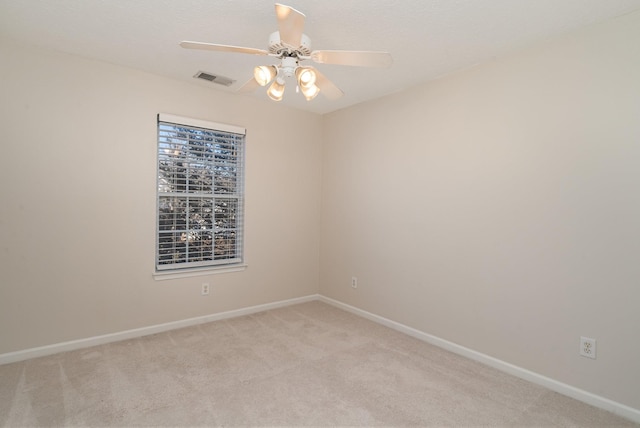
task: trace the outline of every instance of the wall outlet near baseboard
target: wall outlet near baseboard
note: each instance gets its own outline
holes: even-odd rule
[[[357,277],[353,276],[351,280],[351,287],[355,289],[356,287],[357,289]]]
[[[589,358],[596,359],[596,339],[585,337],[580,337],[580,355]]]
[[[206,296],[204,295],[209,295],[209,283],[202,283],[201,291],[201,295]]]

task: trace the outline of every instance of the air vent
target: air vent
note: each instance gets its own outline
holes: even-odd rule
[[[206,72],[200,71],[193,77],[225,86],[229,86],[235,82],[234,80],[224,76],[216,75]]]

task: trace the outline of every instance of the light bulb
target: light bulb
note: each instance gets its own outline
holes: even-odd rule
[[[257,83],[261,86],[265,86],[277,75],[277,70],[275,66],[258,66],[254,68],[254,77]]]
[[[267,94],[271,99],[275,101],[279,101],[282,100],[285,88],[284,83],[285,82],[278,78],[272,83],[267,92]]]
[[[312,68],[308,67],[298,67],[296,70],[296,75],[298,82],[299,86],[302,88],[310,87],[314,85],[316,80],[316,73]]]

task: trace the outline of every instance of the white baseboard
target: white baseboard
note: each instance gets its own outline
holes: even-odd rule
[[[311,301],[318,300],[319,295],[311,295],[303,297],[254,306],[208,315],[135,329],[60,343],[13,352],[0,354],[0,365],[60,353],[118,341],[140,337],[219,320],[237,317]]]
[[[411,336],[457,354],[479,362],[520,378],[601,409],[605,410],[640,424],[640,410],[625,405],[544,376],[476,351],[385,318],[319,294],[318,299],[324,302]]]

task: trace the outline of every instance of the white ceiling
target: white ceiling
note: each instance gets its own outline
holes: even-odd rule
[[[307,15],[305,33],[310,37],[313,49],[378,50],[390,52],[395,60],[390,69],[374,69],[320,64],[316,67],[346,93],[339,101],[329,101],[321,95],[309,102],[294,91],[294,82],[289,82],[282,105],[322,114],[405,89],[455,71],[505,55],[539,41],[556,37],[571,30],[640,9],[640,0],[302,0],[280,0]],[[0,36],[23,42],[121,65],[223,91],[233,91],[250,79],[254,65],[275,63],[271,57],[181,49],[177,43],[187,40],[267,49],[268,35],[277,29],[273,2],[265,0],[0,0]],[[229,77],[238,81],[228,88],[192,78],[200,70]],[[267,99],[264,88],[260,88],[249,96]]]

